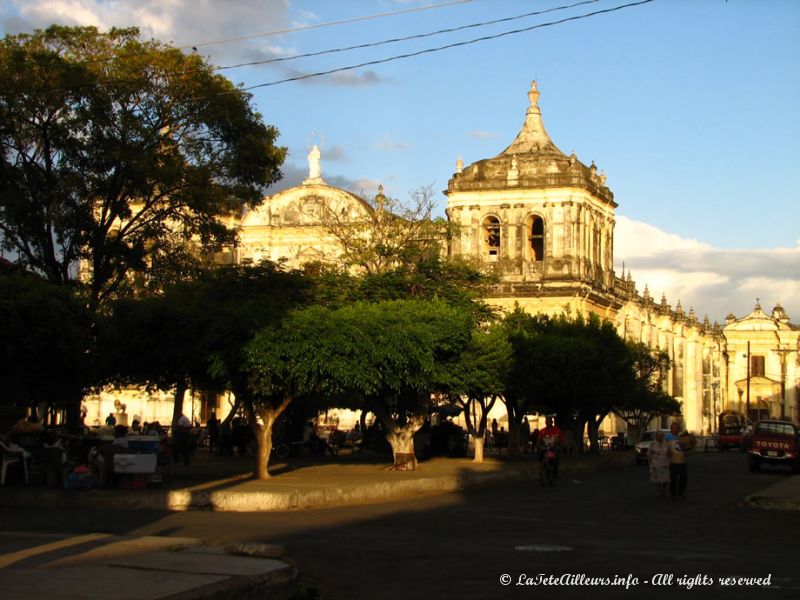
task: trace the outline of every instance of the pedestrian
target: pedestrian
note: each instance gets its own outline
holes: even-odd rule
[[[219,440],[220,432],[219,428],[220,422],[216,417],[215,411],[212,411],[206,425],[208,436],[209,448],[210,452],[219,451]]]
[[[191,422],[183,413],[178,420],[174,428],[173,433],[174,459],[177,461],[182,458],[185,466],[189,466],[191,458]]]
[[[678,434],[678,424],[673,422],[670,427],[670,433],[665,435],[665,439],[668,443],[669,470],[670,472],[670,493],[673,500],[681,499],[686,500],[685,493],[688,481],[688,474],[685,453]]]
[[[523,453],[527,453],[530,439],[530,434],[531,432],[529,423],[527,417],[524,417],[523,421],[520,427],[519,442],[520,448]]]
[[[491,432],[492,446],[496,448],[498,445],[498,423],[496,418],[493,418],[491,424]]]
[[[655,436],[655,440],[651,442],[647,455],[651,482],[655,483],[658,495],[665,498],[667,495],[667,490],[670,480],[669,442],[665,440],[664,432],[658,431]]]
[[[559,469],[560,455],[565,444],[565,434],[554,422],[552,416],[547,416],[545,420],[546,427],[539,432],[539,439],[538,458],[541,463],[548,449],[554,453],[553,464],[553,477],[557,479]]]
[[[116,418],[113,413],[109,413],[105,420],[106,426],[113,427],[116,425]]]

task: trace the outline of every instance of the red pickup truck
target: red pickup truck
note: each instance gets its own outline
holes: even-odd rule
[[[754,472],[760,470],[762,464],[788,466],[796,472],[800,472],[800,435],[796,426],[790,422],[775,420],[762,420],[757,424],[755,429],[747,441],[749,470]]]

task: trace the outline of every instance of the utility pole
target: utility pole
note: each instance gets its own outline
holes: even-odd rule
[[[749,421],[750,415],[750,389],[751,367],[751,360],[750,355],[751,343],[749,340],[747,343],[747,363],[746,386],[746,411],[745,415],[746,421]]]
[[[786,399],[786,391],[785,387],[786,373],[786,355],[794,350],[787,348],[779,348],[772,351],[779,353],[781,360],[781,393],[780,416],[782,420],[786,417],[785,411]]]

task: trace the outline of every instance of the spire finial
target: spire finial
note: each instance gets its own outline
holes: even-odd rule
[[[531,85],[531,88],[528,94],[530,101],[531,106],[538,108],[538,99],[540,94],[537,88],[536,81],[534,80]]]

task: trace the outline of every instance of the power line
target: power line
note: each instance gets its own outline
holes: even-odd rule
[[[366,62],[319,72],[300,75],[275,81],[239,88],[240,90],[245,91],[278,85],[285,83],[302,80],[375,65],[437,52],[444,50],[473,44],[546,27],[558,25],[620,10],[650,3],[655,0],[641,0],[639,1],[562,19],[515,30],[513,30],[438,47],[426,49],[414,52]]]
[[[275,81],[243,87],[227,92],[219,92],[218,94],[234,93],[327,75],[432,53],[525,32],[566,23],[649,3],[654,0],[641,0],[639,1],[532,26],[445,45],[404,54],[397,55],[324,71],[299,75]],[[576,3],[517,16],[482,22],[439,31],[361,45],[348,48],[333,49],[309,54],[310,55],[338,52],[359,47],[375,46],[402,40],[435,35],[442,33],[519,19],[528,16],[572,8],[576,6],[598,2],[600,0],[583,0]],[[77,87],[89,87],[130,82],[129,78],[88,83]],[[194,70],[168,72],[164,75],[179,76],[188,75],[200,70]],[[243,64],[224,67],[209,67],[213,71],[247,65]],[[281,59],[271,59],[247,64],[260,64],[277,61]],[[51,90],[62,89],[75,89],[75,86],[46,88]],[[285,57],[287,58],[301,58],[305,56]],[[458,0],[462,2],[472,0]],[[198,99],[208,96],[199,96]],[[433,6],[445,6],[443,4]]]
[[[267,37],[282,34],[334,26],[398,15],[445,7],[474,1],[472,0],[453,0],[453,1],[427,5],[413,8],[396,11],[363,16],[342,20],[273,31],[226,39],[178,46],[179,49],[192,49],[205,46],[216,45],[247,40],[262,37]]]
[[[217,71],[236,68],[274,63],[354,50],[367,48],[416,39],[420,39],[428,37],[496,24],[568,9],[583,5],[599,2],[601,0],[582,0],[582,1],[571,4],[499,19],[474,23],[456,27],[448,28],[426,33],[412,35],[356,45],[340,48],[330,49],[284,57],[273,58],[217,67],[213,68]]]

